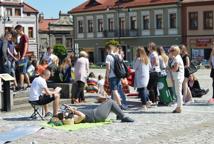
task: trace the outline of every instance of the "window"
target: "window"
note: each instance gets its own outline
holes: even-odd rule
[[[7,16],[12,16],[12,8],[6,8],[6,12]]]
[[[98,19],[98,32],[103,32],[103,19]]]
[[[169,15],[170,23],[170,29],[175,29],[176,27],[176,13],[172,13]]]
[[[20,8],[16,8],[15,11],[15,16],[21,16],[21,9]]]
[[[33,27],[28,27],[28,36],[29,38],[33,38]]]
[[[192,30],[197,30],[198,28],[198,12],[190,12],[189,15],[189,29]]]
[[[144,17],[143,15],[143,30],[149,30],[149,15],[145,15]]]
[[[93,32],[93,21],[92,20],[88,20],[88,32],[91,33]]]
[[[124,17],[120,17],[119,20],[119,30],[120,34],[119,32],[120,36],[126,35],[125,34],[125,18]]]
[[[11,32],[12,31],[12,27],[5,27],[5,32]]]
[[[203,16],[204,22],[204,29],[213,29],[213,11],[205,11],[204,14],[204,18]]]
[[[27,13],[27,16],[31,16],[31,13]]]
[[[78,21],[78,33],[83,33],[83,21]]]
[[[131,30],[137,30],[137,23],[136,16],[131,16],[130,18]]]
[[[109,18],[108,21],[108,28],[109,32],[113,32],[114,30],[114,19],[113,18]]]
[[[68,48],[72,48],[72,38],[66,38],[66,47]]]
[[[163,27],[163,18],[162,14],[157,14],[156,17],[156,29],[162,29]]]
[[[55,41],[56,39],[56,44],[63,44],[63,42],[62,38],[56,38]]]

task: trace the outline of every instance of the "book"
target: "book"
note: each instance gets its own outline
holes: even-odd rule
[[[58,93],[63,89],[60,87],[56,87],[54,91],[57,93]]]

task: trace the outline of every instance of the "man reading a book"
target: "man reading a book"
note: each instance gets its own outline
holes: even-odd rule
[[[45,116],[47,116],[51,114],[48,112],[48,108],[47,104],[53,101],[53,115],[55,116],[57,115],[58,107],[59,109],[60,96],[59,91],[60,93],[61,88],[57,87],[54,91],[50,91],[48,87],[47,86],[47,82],[46,82],[50,77],[50,72],[49,70],[45,70],[40,76],[34,79],[31,85],[30,91],[30,95],[29,100],[31,102],[37,103],[39,105],[43,105],[44,107],[45,112]]]

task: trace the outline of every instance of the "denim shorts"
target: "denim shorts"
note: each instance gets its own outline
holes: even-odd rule
[[[118,90],[120,85],[120,79],[116,77],[111,77],[113,78],[109,78],[109,83],[111,91],[114,90]]]
[[[25,58],[22,60],[18,61],[18,69],[19,73],[23,74],[27,73],[27,70],[28,60],[29,59]]]

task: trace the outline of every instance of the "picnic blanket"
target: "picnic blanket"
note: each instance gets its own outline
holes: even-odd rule
[[[52,128],[61,130],[70,131],[75,131],[77,130],[91,128],[101,126],[109,124],[113,123],[112,122],[111,120],[108,120],[104,122],[94,123],[84,123],[69,125],[56,126],[52,124],[48,124],[47,122],[43,123],[42,127],[43,126],[45,127]]]

